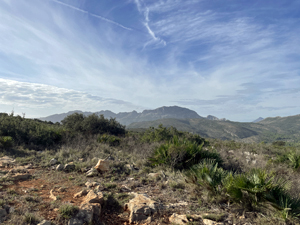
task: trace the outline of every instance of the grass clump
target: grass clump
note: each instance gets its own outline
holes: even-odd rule
[[[64,218],[66,219],[70,219],[73,216],[78,212],[78,207],[70,204],[65,204],[61,206],[60,205],[59,211],[60,215]]]
[[[25,222],[27,224],[36,224],[40,222],[42,220],[35,215],[27,212],[23,217],[23,222]]]

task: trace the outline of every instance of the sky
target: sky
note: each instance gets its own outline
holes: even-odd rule
[[[175,105],[195,110],[200,116],[212,115],[234,121],[250,122],[259,117],[268,117],[298,115],[300,111],[300,0],[292,0],[146,0],[0,0],[0,112],[23,114],[28,118],[42,117],[74,110],[91,111],[110,110],[116,113],[142,110]]]

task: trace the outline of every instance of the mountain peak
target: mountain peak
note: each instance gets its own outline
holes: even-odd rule
[[[261,117],[257,118],[257,119],[252,122],[255,123],[256,123],[261,121],[265,119]]]

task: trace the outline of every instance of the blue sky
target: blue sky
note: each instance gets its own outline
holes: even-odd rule
[[[107,0],[0,0],[0,111],[10,113],[13,109],[16,114],[26,113],[26,117],[40,117],[75,110],[91,111],[110,110],[116,112],[151,109],[159,107],[176,105],[192,109],[202,116],[211,115],[236,121],[251,121],[259,117],[299,115],[300,106],[300,1],[258,0]]]

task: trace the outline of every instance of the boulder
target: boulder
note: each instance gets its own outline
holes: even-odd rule
[[[177,225],[187,224],[189,222],[186,215],[179,215],[175,213],[173,213],[171,217],[170,216],[169,221],[173,224],[179,224]]]
[[[129,210],[130,214],[129,223],[149,222],[151,222],[153,214],[157,212],[161,209],[161,206],[156,202],[152,200],[146,195],[140,194],[136,194],[135,198],[131,200],[127,203],[125,205],[125,211]]]
[[[108,160],[99,159],[98,163],[97,164],[94,168],[99,171],[102,172],[108,171],[109,169],[109,167],[110,161]]]
[[[77,218],[89,224],[92,223],[93,219],[93,215],[94,216],[100,217],[101,209],[101,205],[98,203],[82,203],[79,210],[78,214],[76,215],[76,219]]]

